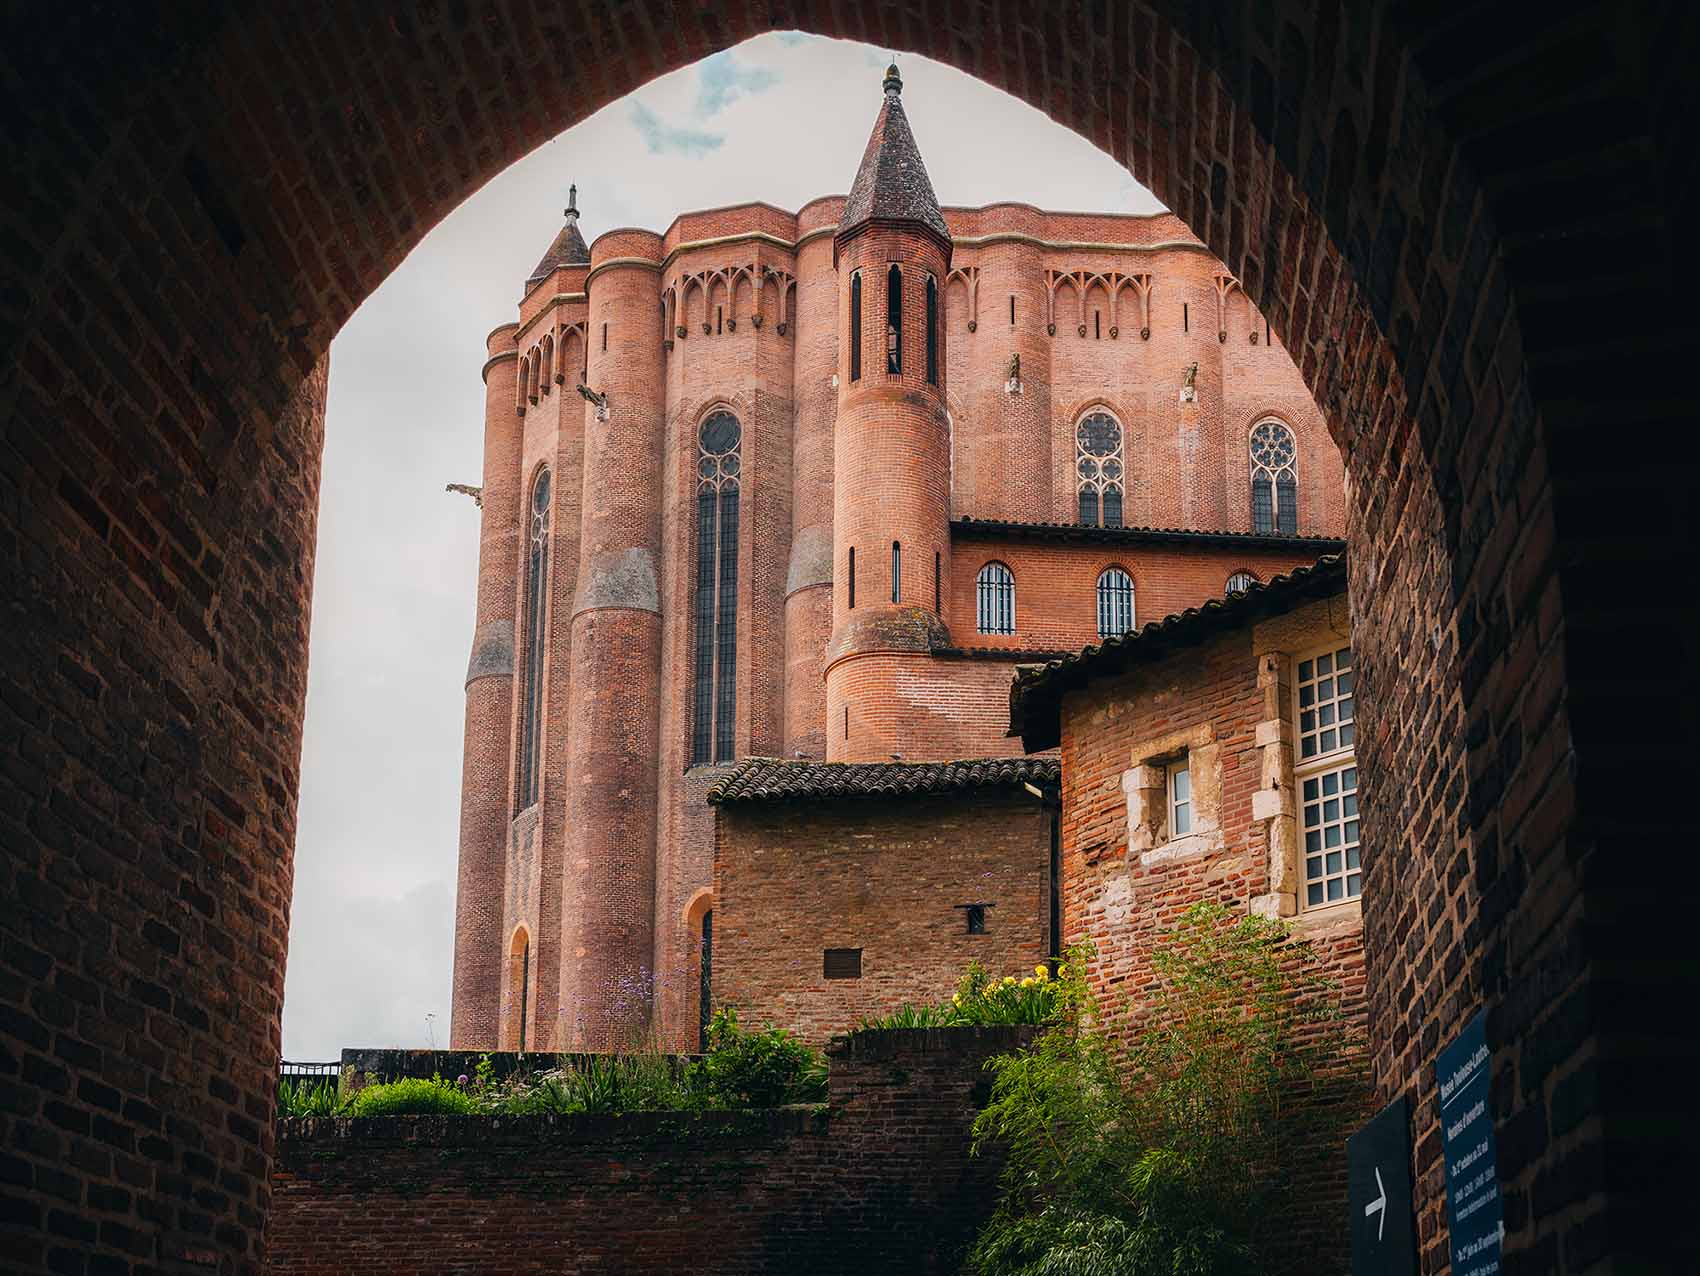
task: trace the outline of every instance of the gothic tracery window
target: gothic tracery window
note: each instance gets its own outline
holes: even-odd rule
[[[522,711],[516,807],[523,810],[536,802],[539,795],[539,767],[544,649],[546,636],[551,483],[549,469],[542,469],[535,478],[530,502],[524,609]]]
[[[729,411],[717,410],[706,417],[700,426],[697,495],[698,536],[695,607],[693,719],[691,749],[692,765],[731,760],[735,747],[736,636],[740,490],[740,423]]]
[[[1264,534],[1297,534],[1296,442],[1291,429],[1276,420],[1265,420],[1253,428],[1249,442],[1252,531]]]
[[[1124,461],[1124,440],[1122,427],[1110,413],[1098,410],[1080,420],[1076,430],[1078,498],[1078,519],[1081,524],[1118,528],[1123,525]]]

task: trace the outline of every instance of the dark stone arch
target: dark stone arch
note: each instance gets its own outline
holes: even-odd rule
[[[1123,160],[1220,255],[1284,339],[1324,408],[1348,462],[1353,593],[1364,683],[1368,943],[1377,1081],[1386,1095],[1412,1085],[1422,1139],[1434,1124],[1432,1091],[1414,1081],[1467,1013],[1490,1005],[1510,1246],[1529,1270],[1576,1272],[1693,1235],[1660,1158],[1683,1130],[1661,1068],[1688,1051],[1676,926],[1657,924],[1694,899],[1692,876],[1660,874],[1647,849],[1695,844],[1684,781],[1699,770],[1700,664],[1694,657],[1695,467],[1689,453],[1595,443],[1669,437],[1697,415],[1679,360],[1693,346],[1692,267],[1675,233],[1693,207],[1696,16],[1687,6],[1306,4],[1055,4],[1020,12],[947,3],[608,6],[486,3],[171,6],[18,6],[3,19],[0,150],[9,185],[0,244],[0,565],[8,613],[0,686],[0,1010],[0,1070],[17,1096],[3,1133],[30,1177],[0,1236],[39,1263],[50,1209],[96,1232],[79,1246],[147,1262],[212,1251],[251,1271],[261,1235],[289,893],[325,368],[331,335],[434,223],[504,165],[645,80],[774,25],[857,38],[946,60],[1030,102]],[[1421,1232],[1439,1249],[1440,1203],[1428,1199]]]

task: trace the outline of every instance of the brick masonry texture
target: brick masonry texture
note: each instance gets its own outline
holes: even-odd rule
[[[870,1271],[945,1275],[959,1271],[961,1253],[990,1208],[1000,1157],[969,1155],[971,1119],[989,1091],[981,1063],[1023,1040],[1023,1029],[961,1029],[866,1034],[835,1044],[830,1056],[830,1104],[759,1112],[536,1118],[401,1118],[284,1121],[280,1129],[268,1271],[279,1276],[327,1276],[373,1266],[437,1276],[506,1273],[862,1273]]]
[[[1350,902],[1299,913],[1277,893],[1293,894],[1293,863],[1282,867],[1279,822],[1254,808],[1259,789],[1292,792],[1291,753],[1273,775],[1260,724],[1291,715],[1291,674],[1274,683],[1259,674],[1271,659],[1284,662],[1349,639],[1343,580],[1338,576],[1335,594],[1272,618],[1235,625],[1194,647],[1094,681],[1063,696],[1061,715],[1061,827],[1063,932],[1069,944],[1090,940],[1098,950],[1089,981],[1118,1032],[1134,1031],[1149,1000],[1152,946],[1198,900],[1216,900],[1235,910],[1287,915],[1299,940],[1313,945],[1320,973],[1335,982],[1351,1049],[1330,1064],[1358,1084],[1325,1092],[1325,1103],[1342,1109],[1347,1131],[1368,1115],[1361,1080],[1367,1073],[1363,924],[1359,903]],[[1345,1167],[1337,1141],[1283,1148],[1283,1172],[1301,1203],[1280,1231],[1279,1270],[1346,1270]],[[1194,833],[1179,840],[1143,827],[1130,838],[1132,767],[1185,755],[1190,767]],[[1295,855],[1289,807],[1285,854]],[[1293,1107],[1315,1099],[1294,1095]]]
[[[906,1003],[936,1003],[948,996],[971,959],[998,975],[1029,974],[1047,952],[1047,867],[1051,815],[1037,799],[1021,790],[982,789],[959,794],[897,798],[730,803],[719,807],[714,876],[715,922],[712,970],[714,1003],[737,1006],[742,1020],[783,1026],[816,1043]],[[828,948],[861,949],[860,978],[825,978],[824,950]],[[985,934],[968,934],[963,904],[987,904]]]
[[[6,609],[0,706],[0,978],[4,1243],[22,1269],[190,1264],[254,1271],[262,1243],[295,800],[319,436],[298,408],[337,329],[432,225],[512,160],[654,76],[777,26],[931,55],[1006,89],[1121,159],[1238,278],[1318,401],[1344,461],[1370,858],[1364,907],[1369,1019],[1378,1097],[1412,1096],[1424,1272],[1448,1270],[1431,1067],[1435,1051],[1478,1009],[1488,1009],[1510,1274],[1647,1269],[1700,1237],[1670,1166],[1694,1141],[1695,1108],[1667,1079],[1694,1066],[1684,929],[1654,922],[1694,911],[1696,878],[1660,861],[1696,840],[1691,804],[1623,796],[1683,792],[1700,766],[1696,466],[1691,450],[1624,445],[1691,433],[1695,387],[1663,371],[1695,347],[1692,166],[1700,13],[1679,4],[1456,7],[1369,3],[979,7],[924,0],[855,7],[796,0],[762,6],[419,4],[397,13],[339,0],[289,6],[13,6],[3,21],[5,188],[0,254],[0,567]],[[109,1122],[153,1123],[167,1131],[129,1151]]]

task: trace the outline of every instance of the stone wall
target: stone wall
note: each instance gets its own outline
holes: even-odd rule
[[[267,1272],[282,1276],[373,1270],[406,1271],[424,1276],[547,1273],[951,1273],[993,1202],[998,1157],[970,1157],[969,1125],[988,1092],[983,1061],[1024,1041],[1030,1030],[1005,1028],[858,1034],[832,1046],[829,1105],[740,1113],[505,1118],[413,1117],[282,1121],[280,1127]]]

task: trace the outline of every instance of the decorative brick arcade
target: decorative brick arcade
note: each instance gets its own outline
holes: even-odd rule
[[[1697,344],[1692,245],[1676,231],[1693,220],[1698,14],[1676,3],[1460,6],[1322,3],[977,6],[922,0],[863,6],[784,0],[766,5],[431,3],[401,7],[309,0],[296,5],[12,6],[0,22],[0,136],[7,176],[0,236],[0,568],[6,612],[0,654],[0,1244],[20,1270],[257,1270],[263,1248],[295,808],[325,357],[333,333],[430,227],[499,168],[648,79],[770,27],[795,27],[935,56],[1011,91],[1123,160],[1231,270],[1299,364],[1345,457],[1366,799],[1365,939],[1377,1088],[1413,1096],[1424,1271],[1447,1270],[1432,1078],[1434,1050],[1486,1006],[1511,1273],[1655,1270],[1697,1239],[1686,1177],[1669,1170],[1695,1141],[1685,1077],[1695,1062],[1687,933],[1695,875],[1665,870],[1661,852],[1697,843],[1688,790],[1700,764],[1695,453],[1642,441],[1689,437],[1698,412],[1684,362]]]

